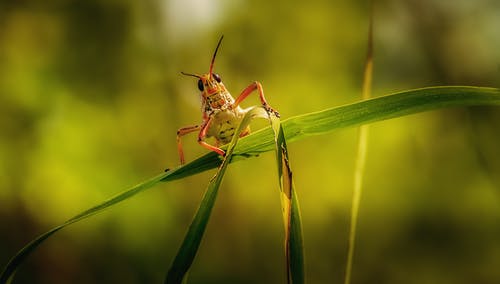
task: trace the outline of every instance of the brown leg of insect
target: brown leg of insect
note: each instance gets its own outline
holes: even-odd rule
[[[245,88],[237,98],[234,103],[233,106],[235,108],[254,91],[258,89],[259,95],[259,97],[263,107],[265,108],[268,113],[273,113],[278,117],[280,117],[279,113],[271,107],[270,107],[265,98],[262,86],[259,82],[254,82]]]
[[[201,131],[199,132],[198,139],[198,143],[202,146],[210,150],[215,152],[220,155],[223,156],[225,155],[225,152],[221,149],[215,146],[209,144],[204,141],[204,139],[212,121],[212,117],[210,117],[205,123],[202,127]]]
[[[183,136],[187,134],[195,131],[201,128],[201,125],[194,125],[196,126],[191,126],[180,128],[177,132],[177,145],[180,161],[181,165],[185,163],[184,155],[182,147],[181,138]]]

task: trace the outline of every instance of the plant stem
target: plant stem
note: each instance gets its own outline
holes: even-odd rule
[[[362,192],[363,177],[366,161],[369,130],[369,125],[362,125],[359,129],[358,149],[354,177],[354,183],[352,204],[351,211],[351,218],[348,251],[345,277],[344,282],[346,284],[350,284],[351,279],[354,253],[356,236],[356,231],[358,219],[360,203]],[[370,1],[370,14],[367,49],[367,54],[364,68],[362,94],[362,99],[366,100],[371,97],[372,76],[373,70],[373,1]]]

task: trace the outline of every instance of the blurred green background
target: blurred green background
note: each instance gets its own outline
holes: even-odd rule
[[[164,1],[4,1],[0,1],[0,265],[4,266],[12,255],[34,237],[83,210],[124,189],[178,164],[175,134],[179,127],[201,122],[200,101],[195,79],[180,75],[180,71],[206,73],[218,37],[225,35],[215,67],[234,96],[255,79],[262,83],[269,103],[286,118],[359,100],[369,18],[367,1],[170,0]],[[371,129],[352,283],[500,283],[500,109],[493,107],[476,107],[435,111],[373,124]],[[209,172],[159,186],[99,215],[65,229],[44,244],[20,269],[15,283],[161,283],[213,172]],[[463,85],[500,86],[500,1],[493,0],[461,1],[417,0],[375,2],[375,43],[374,96],[402,90],[433,85]],[[190,283],[284,283],[283,233],[274,158],[271,152],[229,167],[203,243],[190,274]],[[357,129],[347,129],[293,143],[289,147],[303,218],[308,283],[341,283],[345,266]],[[193,135],[184,139],[187,161],[205,153]],[[244,107],[259,103],[257,96],[244,101]]]

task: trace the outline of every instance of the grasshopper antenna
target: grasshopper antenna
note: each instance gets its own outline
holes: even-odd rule
[[[188,76],[195,77],[200,79],[202,77],[199,75],[188,73],[186,73],[181,71],[180,73],[183,75]]]
[[[219,40],[213,55],[210,66],[209,72],[210,78],[212,75],[212,73],[215,60],[216,55],[218,50],[220,46],[224,36],[222,35]]]

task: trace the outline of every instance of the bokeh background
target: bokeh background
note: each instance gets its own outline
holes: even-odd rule
[[[180,71],[206,73],[218,37],[225,35],[215,67],[234,96],[255,79],[263,84],[269,103],[281,112],[283,118],[357,101],[360,95],[363,64],[365,58],[369,11],[368,1],[248,1],[244,0],[86,1],[5,1],[0,1],[0,265],[4,266],[12,255],[34,237],[83,210],[178,163],[175,141],[176,129],[201,121],[199,96],[195,79],[180,75]],[[492,106],[440,110],[377,123],[371,129],[352,283],[500,283],[500,109]],[[45,243],[19,270],[15,283],[161,283],[213,172],[206,172],[183,180],[161,185],[86,221],[68,227]],[[419,0],[375,1],[375,61],[373,90],[375,97],[406,89],[436,85],[475,85],[500,87],[500,2],[495,0],[459,1]],[[190,274],[190,283],[284,283],[283,236],[274,155],[270,153],[229,167],[204,240]],[[346,129],[289,144],[290,155],[303,214],[307,278],[310,283],[341,283],[344,274],[357,135],[357,129]],[[193,137],[184,139],[188,161],[206,152]],[[256,96],[243,103],[247,106],[259,103]]]

